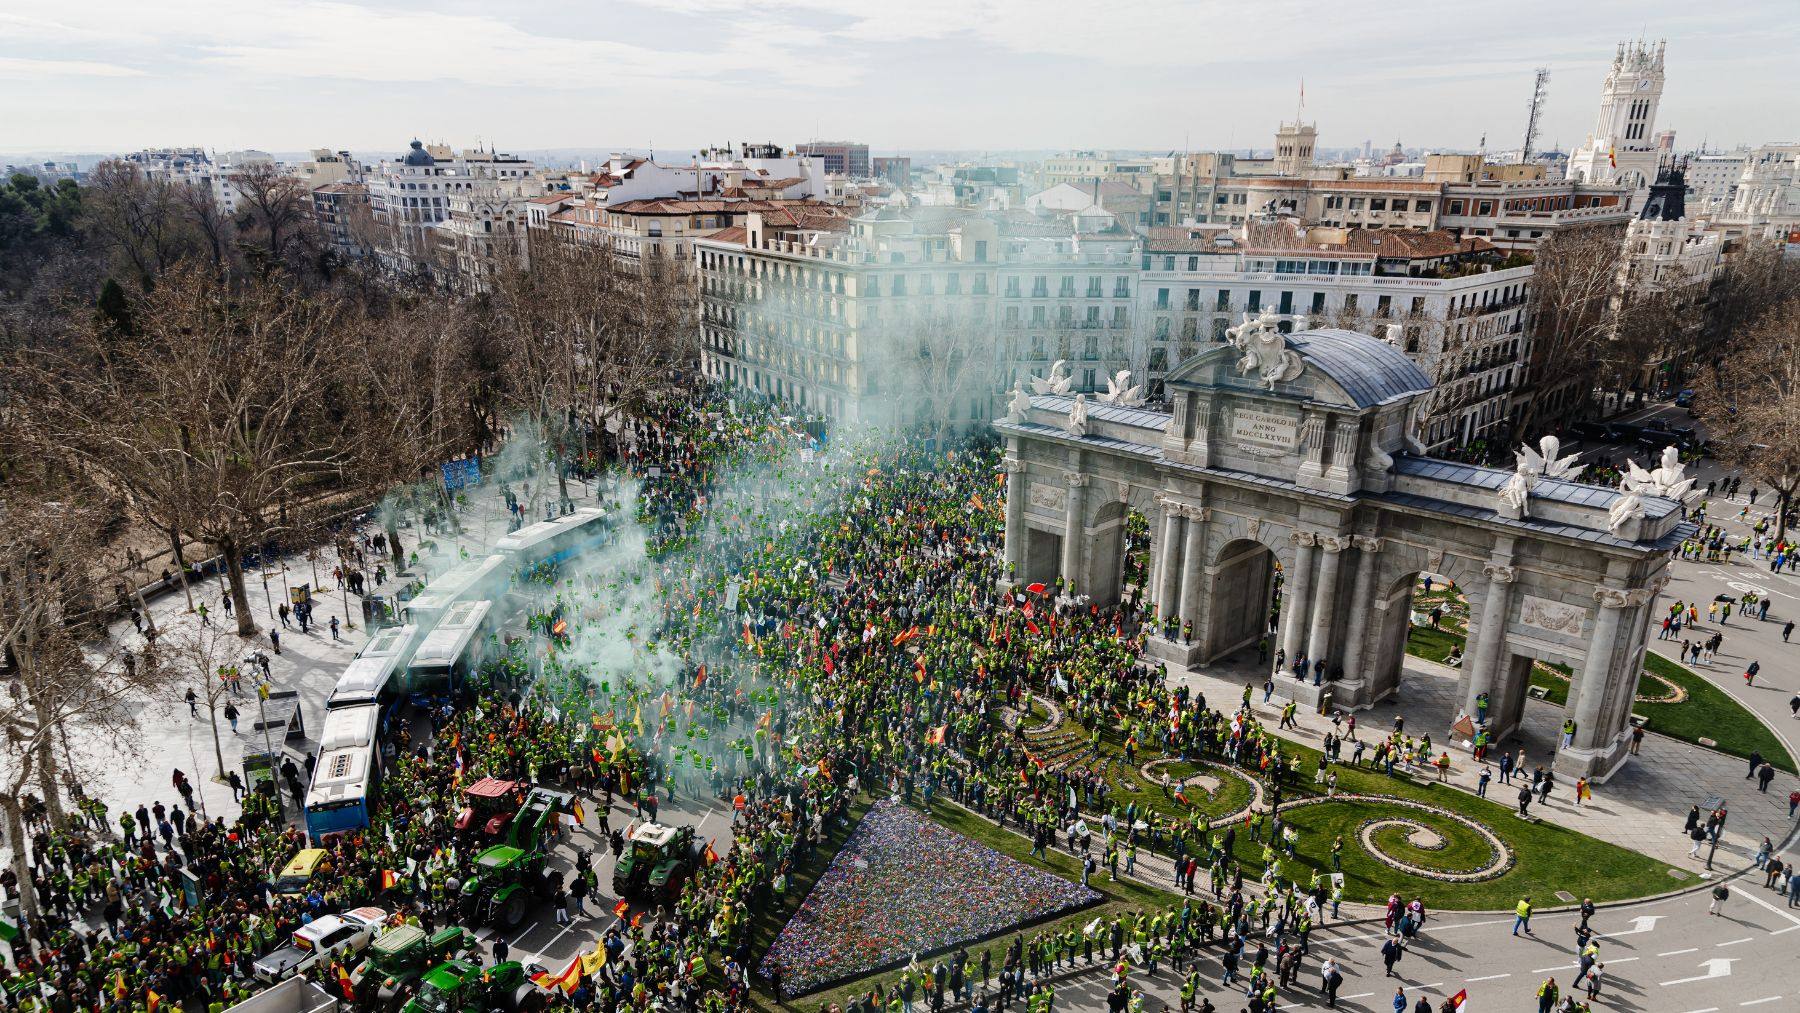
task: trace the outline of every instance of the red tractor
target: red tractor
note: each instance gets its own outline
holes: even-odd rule
[[[482,845],[500,836],[518,811],[524,788],[524,783],[485,777],[464,789],[466,804],[457,815],[454,825],[459,837],[481,841]]]

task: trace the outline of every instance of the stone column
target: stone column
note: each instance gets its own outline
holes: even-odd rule
[[[1473,656],[1465,655],[1464,663],[1469,675],[1463,710],[1472,720],[1478,712],[1476,700],[1481,693],[1488,693],[1490,721],[1497,714],[1492,696],[1496,666],[1501,645],[1505,639],[1505,624],[1509,609],[1511,584],[1516,578],[1516,569],[1503,563],[1494,562],[1484,565],[1484,572],[1488,578],[1485,598],[1483,603]]]
[[[1296,547],[1295,562],[1291,573],[1286,574],[1283,607],[1283,634],[1281,647],[1286,653],[1286,661],[1291,664],[1298,654],[1303,651],[1308,609],[1310,603],[1315,536],[1312,532],[1296,531],[1289,538]]]
[[[1197,622],[1197,612],[1201,586],[1205,580],[1204,549],[1205,526],[1211,512],[1205,507],[1185,506],[1180,510],[1187,523],[1181,571],[1180,617],[1183,622]]]
[[[1159,621],[1166,621],[1176,606],[1181,568],[1181,510],[1177,501],[1164,496],[1160,500],[1164,511],[1163,534],[1159,548],[1159,566],[1157,596],[1157,606]]]
[[[1320,572],[1314,587],[1311,628],[1307,650],[1309,660],[1316,661],[1321,658],[1329,659],[1332,653],[1330,639],[1334,623],[1337,586],[1343,550],[1349,543],[1347,536],[1319,535],[1316,540],[1323,555],[1320,564]]]
[[[1373,607],[1372,587],[1378,563],[1377,557],[1383,546],[1382,538],[1354,536],[1351,541],[1358,552],[1349,623],[1346,634],[1346,647],[1342,659],[1344,683],[1360,683],[1366,650],[1364,642],[1370,612]]]
[[[1599,607],[1594,628],[1590,637],[1573,715],[1577,726],[1573,744],[1577,749],[1592,750],[1601,742],[1600,715],[1604,701],[1623,609],[1629,605],[1629,591],[1603,586],[1594,590],[1594,597]]]
[[[1023,461],[1008,458],[1001,461],[1002,469],[1006,474],[1006,501],[1004,559],[1011,571],[1011,579],[1015,581],[1023,579],[1025,541],[1028,537],[1024,517],[1025,501],[1028,494],[1026,487],[1026,467]]]
[[[1088,476],[1080,472],[1065,472],[1064,477],[1067,487],[1065,499],[1064,536],[1061,548],[1061,573],[1065,582],[1065,593],[1070,593],[1067,588],[1076,581],[1080,574],[1080,562],[1085,535],[1082,522],[1084,498],[1084,490],[1088,482]]]

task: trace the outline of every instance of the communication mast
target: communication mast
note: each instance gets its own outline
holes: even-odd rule
[[[1539,131],[1540,116],[1547,97],[1547,88],[1550,72],[1548,68],[1539,68],[1535,71],[1533,93],[1530,101],[1528,118],[1520,160],[1522,164],[1528,163]]]

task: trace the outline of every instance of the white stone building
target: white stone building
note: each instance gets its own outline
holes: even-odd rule
[[[1423,438],[1432,452],[1444,452],[1503,432],[1511,415],[1511,393],[1522,380],[1528,347],[1526,304],[1532,271],[1527,254],[1506,254],[1484,239],[1458,237],[1446,231],[1307,226],[1292,218],[1263,218],[1238,226],[1197,226],[1152,229],[1146,241],[1138,311],[1145,329],[1143,371],[1154,399],[1162,398],[1161,380],[1174,366],[1227,339],[1227,331],[1249,315],[1276,313],[1283,331],[1314,325],[1347,327],[1391,337],[1438,385],[1427,400]]]
[[[1602,88],[1600,109],[1594,130],[1572,156],[1566,171],[1569,179],[1586,182],[1619,183],[1637,192],[1645,191],[1656,176],[1659,158],[1654,130],[1655,116],[1664,84],[1664,41],[1652,45],[1641,41],[1620,44]]]

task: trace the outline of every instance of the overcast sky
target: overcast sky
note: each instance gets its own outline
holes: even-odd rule
[[[1472,149],[1485,132],[1493,149],[1518,146],[1534,67],[1553,70],[1542,144],[1574,148],[1592,127],[1600,83],[1620,38],[1668,38],[1668,81],[1656,126],[1677,128],[1681,147],[1800,138],[1800,0],[1692,2],[1389,0],[578,0],[501,4],[484,0],[0,0],[0,151],[117,151],[176,144],[285,151],[316,147],[401,151],[412,136],[464,146],[482,140],[506,150],[625,145],[681,152],[709,142],[854,138],[878,150],[1268,147],[1277,119],[1293,115],[1301,81],[1324,148],[1374,143]]]

